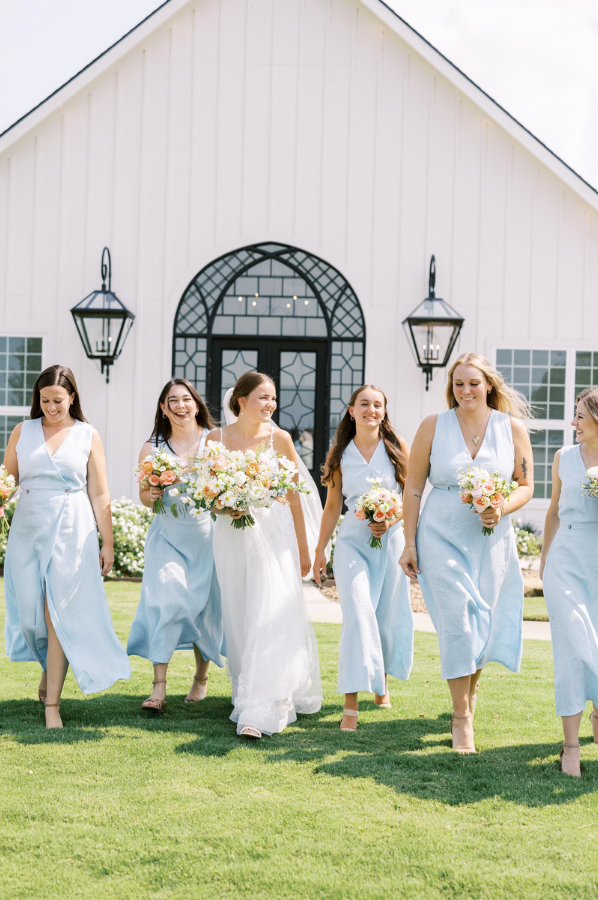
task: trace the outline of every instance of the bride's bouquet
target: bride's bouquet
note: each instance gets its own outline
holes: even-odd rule
[[[181,477],[183,473],[180,465],[174,457],[162,450],[157,450],[153,456],[149,455],[139,464],[135,468],[135,472],[138,482],[142,488],[149,488],[153,487],[165,489],[175,484]],[[153,503],[153,512],[158,514],[167,512],[162,497]]]
[[[356,502],[355,515],[358,519],[367,521],[371,523],[379,523],[395,519],[402,509],[401,497],[397,493],[381,487],[382,479],[378,478],[373,479],[367,478],[372,484],[372,488],[367,492],[359,497]],[[368,543],[370,547],[380,549],[382,545],[381,538],[376,537],[372,534]]]
[[[0,465],[0,533],[4,533],[8,531],[9,527],[4,508],[17,486],[15,477],[8,473],[4,464]]]
[[[518,487],[517,482],[505,480],[496,472],[491,475],[484,467],[469,467],[464,474],[461,469],[457,469],[457,479],[460,489],[460,494],[462,502],[469,505],[476,513],[481,513],[489,507],[500,508],[508,499],[513,490]],[[483,526],[482,531],[483,535],[490,535],[494,533],[494,528],[490,529]]]
[[[298,493],[310,493],[304,481],[295,482],[294,477],[297,471],[295,463],[284,456],[278,455],[270,448],[240,451],[227,450],[221,442],[209,441],[193,467],[193,489],[189,496],[195,507],[190,513],[197,516],[206,509],[215,520],[215,512],[228,509],[243,513],[240,517],[231,519],[232,526],[238,529],[253,526],[256,522],[250,511],[251,508],[267,508],[277,501],[283,500],[287,491]],[[176,496],[176,488],[169,493]]]
[[[583,494],[594,497],[598,499],[598,466],[594,466],[586,470],[586,481],[582,484]]]

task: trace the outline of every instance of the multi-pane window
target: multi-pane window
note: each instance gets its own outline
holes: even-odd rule
[[[522,393],[531,403],[533,417],[537,420],[538,430],[531,431],[531,439],[534,455],[535,498],[550,498],[552,489],[551,468],[556,450],[573,440],[573,431],[570,424],[574,411],[574,397],[586,387],[598,385],[598,351],[526,349],[501,349],[496,350],[496,367],[502,374],[507,384]]]
[[[575,397],[587,387],[598,387],[598,351],[577,351],[575,359]]]
[[[501,349],[497,351],[497,367],[507,383],[523,394],[531,403],[534,417],[545,420],[563,420],[565,412],[566,350],[523,350]]]
[[[12,416],[8,415],[0,415],[0,462],[3,458],[10,435],[14,428],[27,417],[22,415],[16,415]]]
[[[41,370],[42,339],[27,337],[0,337],[0,407],[29,407],[31,400],[31,391],[37,377]]]
[[[534,498],[550,498],[552,493],[552,465],[556,452],[563,446],[564,438],[564,430],[553,429],[532,431],[530,435],[534,461]]]

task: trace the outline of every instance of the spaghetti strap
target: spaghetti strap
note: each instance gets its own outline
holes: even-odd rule
[[[270,448],[274,449],[273,448],[273,441],[274,427],[275,426],[271,425],[270,444]]]
[[[222,444],[222,426],[220,429],[220,441]]]

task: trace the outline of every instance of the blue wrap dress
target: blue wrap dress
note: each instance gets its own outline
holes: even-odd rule
[[[397,524],[382,536],[382,549],[371,548],[368,543],[371,535],[368,523],[355,517],[355,505],[358,498],[373,487],[367,479],[380,478],[384,488],[400,493],[393,466],[386,452],[384,444],[381,440],[368,464],[352,440],[345,450],[341,459],[342,489],[348,510],[340,525],[335,548],[333,568],[343,615],[339,655],[339,673],[337,689],[339,693],[368,692],[385,693],[385,673],[400,679],[408,679],[413,661],[413,618],[410,601],[410,587],[407,577],[397,564],[405,545],[402,525]]]
[[[431,452],[429,478],[432,488],[423,508],[418,527],[416,541],[420,574],[418,578],[426,606],[438,635],[443,679],[451,679],[473,674],[493,660],[515,672],[519,671],[522,652],[522,625],[524,588],[510,516],[501,517],[492,535],[484,536],[480,518],[469,506],[461,502],[457,478],[457,469],[465,470],[470,466],[483,467],[491,474],[498,472],[503,479],[513,480],[515,455],[510,417],[495,410],[491,412],[482,444],[474,461],[463,437],[455,409],[438,414]]]
[[[6,609],[5,637],[7,654],[12,661],[38,661],[45,670],[48,639],[44,610],[44,594],[55,632],[79,686],[85,694],[103,691],[117,680],[130,678],[131,672],[128,658],[114,631],[100,571],[98,538],[95,519],[87,493],[87,469],[92,437],[92,426],[77,420],[53,457],[48,451],[40,418],[23,422],[16,449],[21,492],[11,524],[5,562],[5,587]]]
[[[213,523],[207,511],[198,516],[191,516],[179,497],[174,503],[179,517],[174,516],[170,509],[173,499],[168,497],[168,487],[164,496],[166,512],[154,516],[147,533],[144,554],[145,561],[140,600],[128,639],[127,652],[147,659],[156,664],[167,664],[176,650],[190,650],[195,643],[205,660],[210,660],[222,668],[224,664],[220,655],[223,643],[223,630],[220,591],[215,570],[212,542],[213,536]],[[204,428],[198,450],[203,449],[208,430]],[[177,458],[168,445],[161,443],[157,446]]]
[[[568,716],[577,714],[584,709],[587,701],[592,700],[598,707],[598,498],[582,494],[586,468],[581,455],[581,445],[562,447],[559,456],[559,476],[562,485],[559,501],[559,527],[549,551],[544,572],[544,590],[550,621],[554,658],[556,711],[558,716]]]

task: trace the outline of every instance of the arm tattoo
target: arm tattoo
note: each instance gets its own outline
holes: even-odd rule
[[[419,499],[421,499],[421,495],[417,493],[414,492],[414,496]]]
[[[522,460],[521,467],[523,472],[524,478],[527,478],[527,474],[528,464],[525,457],[524,456]]]

